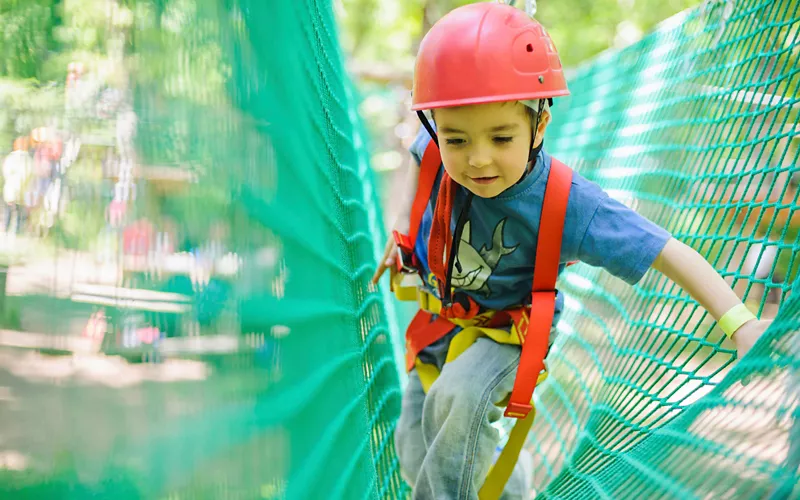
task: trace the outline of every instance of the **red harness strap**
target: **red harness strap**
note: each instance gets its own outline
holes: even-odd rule
[[[572,179],[572,170],[556,159],[552,158],[540,220],[534,268],[530,317],[524,341],[518,370],[509,403],[506,408],[505,415],[510,417],[525,418],[531,409],[531,399],[539,374],[543,369],[555,308],[556,292],[555,285],[557,280],[566,210]]]
[[[413,318],[406,331],[406,368],[408,372],[414,368],[416,359],[421,351],[453,330],[457,326],[442,315],[435,316],[427,311],[421,309]],[[499,311],[480,325],[489,328],[502,328],[513,324],[520,325],[528,321],[530,307],[519,307],[511,310]],[[520,344],[524,342],[525,334],[524,329],[518,329],[521,337]],[[463,320],[472,318],[459,318]]]
[[[508,417],[525,418],[532,408],[530,403],[539,374],[543,369],[555,307],[556,294],[555,285],[558,273],[564,224],[573,171],[557,159],[552,157],[539,226],[535,260],[530,313],[526,333],[520,327],[522,350],[520,362],[510,400],[505,412]],[[413,256],[420,223],[427,206],[441,163],[439,150],[434,141],[430,141],[421,161],[418,187],[412,207],[409,236],[403,235],[395,231],[394,236],[402,255]],[[414,368],[415,359],[422,350],[454,329],[455,325],[442,316],[435,318],[429,313],[420,309],[406,331],[406,367],[409,371]],[[449,241],[449,214],[441,213],[439,219],[445,226],[432,229],[431,242],[446,242],[429,248],[429,266],[441,272],[442,258],[447,258]],[[436,200],[440,210],[452,209],[453,183],[445,173],[442,178],[439,195],[445,198]],[[505,318],[505,324],[522,322],[529,308],[518,308],[495,315],[496,321]],[[445,238],[434,237],[434,229],[445,232]]]
[[[428,203],[442,162],[439,149],[435,142],[431,139],[423,155],[420,166],[420,171],[417,190],[410,215],[409,235],[403,235],[397,231],[393,231],[393,236],[400,250],[405,253],[408,257],[413,257],[414,253],[414,248],[417,238],[420,224]]]
[[[414,368],[416,359],[420,352],[433,343],[441,338],[454,329],[455,325],[443,317],[439,316],[434,319],[432,314],[424,310],[420,309],[414,317],[408,327],[406,333],[406,368],[409,372]]]
[[[444,295],[444,288],[446,281],[446,276],[451,247],[454,243],[451,232],[451,219],[455,197],[456,189],[455,183],[445,171],[441,180],[435,208],[432,219],[428,253],[428,264],[432,273],[437,277],[440,294]]]

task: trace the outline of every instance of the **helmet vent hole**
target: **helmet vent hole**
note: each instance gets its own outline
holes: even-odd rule
[[[527,52],[533,52],[533,48],[532,44],[527,44],[526,48]]]

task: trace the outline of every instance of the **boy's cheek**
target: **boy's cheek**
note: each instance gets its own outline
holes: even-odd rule
[[[454,161],[443,157],[443,161],[445,170],[452,179],[460,184],[462,176],[461,174],[462,170],[458,168],[457,163]]]

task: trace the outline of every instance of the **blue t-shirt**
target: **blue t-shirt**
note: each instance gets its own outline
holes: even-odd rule
[[[504,309],[530,302],[540,215],[551,163],[550,155],[541,150],[533,170],[517,184],[491,199],[474,196],[458,250],[458,260],[461,270],[453,268],[452,286],[458,291],[466,293],[486,309]],[[650,267],[671,236],[667,231],[611,197],[595,184],[574,172],[568,203],[562,240],[560,273],[568,262],[578,260],[589,265],[601,267],[632,285],[638,282]],[[422,219],[415,247],[416,254],[423,266],[429,289],[438,296],[436,279],[430,271],[427,257],[433,210],[443,169],[440,165],[439,177],[433,189],[430,202]],[[419,164],[430,139],[426,130],[422,128],[409,150]],[[466,197],[467,189],[458,186],[451,223],[454,227],[461,206]],[[563,294],[558,293],[553,325],[557,322],[563,307]]]

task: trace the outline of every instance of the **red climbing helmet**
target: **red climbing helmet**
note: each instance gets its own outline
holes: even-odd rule
[[[412,111],[482,103],[550,98],[569,94],[557,50],[543,27],[524,12],[514,7],[498,3],[481,2],[456,8],[440,19],[422,39],[416,61],[412,94]]]

